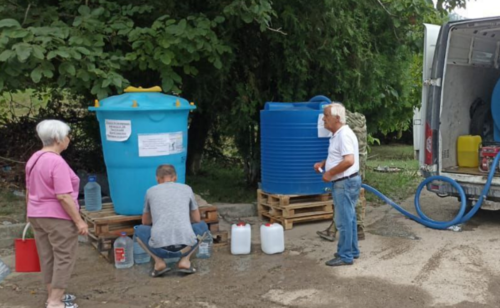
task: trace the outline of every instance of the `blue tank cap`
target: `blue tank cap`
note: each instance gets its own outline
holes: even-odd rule
[[[317,95],[310,99],[309,102],[288,103],[280,102],[266,102],[264,110],[275,111],[288,110],[292,111],[297,110],[295,111],[314,110],[322,110],[325,105],[331,104],[331,100],[327,97],[322,95]]]
[[[102,100],[99,103],[99,107],[89,107],[89,111],[138,111],[161,110],[192,110],[197,108],[193,103],[189,103],[186,99],[179,97],[156,92],[132,92],[119,95],[112,96]]]

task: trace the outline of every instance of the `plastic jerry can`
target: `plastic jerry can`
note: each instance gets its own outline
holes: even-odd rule
[[[271,224],[267,223],[263,225],[262,224],[260,229],[261,243],[261,247],[263,252],[267,254],[273,254],[280,253],[284,252],[285,248],[284,239],[284,230],[282,225],[275,223]]]
[[[232,225],[231,230],[231,252],[233,255],[248,254],[251,252],[251,225],[241,222],[240,223]]]
[[[457,158],[459,167],[464,167],[477,168],[479,164],[478,159],[479,147],[482,141],[480,136],[464,135],[458,137],[457,144]]]

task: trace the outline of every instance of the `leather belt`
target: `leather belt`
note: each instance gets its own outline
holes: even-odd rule
[[[333,180],[332,183],[338,182],[340,181],[354,177],[358,175],[358,172],[356,172],[348,176],[343,177],[339,179]]]

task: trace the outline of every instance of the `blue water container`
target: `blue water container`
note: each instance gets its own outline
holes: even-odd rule
[[[196,108],[193,104],[182,98],[160,93],[161,88],[157,87],[148,89],[128,87],[125,94],[110,97],[96,103],[96,107],[90,107],[89,110],[95,111],[99,122],[104,158],[107,170],[111,198],[114,204],[115,212],[122,215],[142,215],[145,194],[148,189],[156,184],[156,168],[162,164],[170,164],[175,167],[179,183],[185,183],[185,166],[187,151],[187,128],[189,111]]]
[[[492,115],[494,123],[494,141],[496,142],[500,142],[500,79],[499,79],[496,84],[493,91],[491,101],[491,107]]]
[[[313,168],[315,163],[326,159],[328,153],[329,137],[318,138],[318,123],[319,115],[323,113],[323,106],[332,103],[326,96],[316,96],[308,102],[296,103],[267,102],[260,114],[261,132],[261,170],[262,176],[261,187],[264,192],[275,194],[290,194],[305,195],[320,194],[330,191],[332,185],[322,181],[322,175],[315,172]]]

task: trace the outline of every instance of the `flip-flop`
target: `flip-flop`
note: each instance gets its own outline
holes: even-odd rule
[[[160,270],[161,271],[155,270],[153,268],[153,272],[151,272],[151,277],[155,277],[153,278],[159,277],[168,272],[172,269],[168,267],[164,268],[166,269]]]
[[[197,270],[194,268],[192,264],[191,264],[190,268],[186,269],[182,268],[183,269],[178,269],[177,272],[189,275],[189,274],[193,274],[196,273]]]

